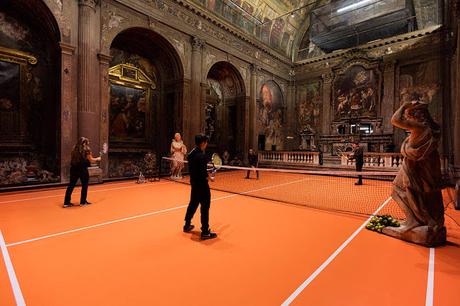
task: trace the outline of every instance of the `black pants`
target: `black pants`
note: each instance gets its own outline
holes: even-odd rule
[[[70,181],[66,191],[64,203],[70,203],[71,201],[71,196],[78,179],[80,179],[82,186],[80,202],[81,204],[86,203],[87,199],[87,194],[89,179],[89,173],[87,168],[83,169],[79,169],[71,168],[70,173]]]
[[[209,214],[211,196],[208,182],[196,185],[192,185],[191,190],[191,197],[190,202],[188,206],[186,214],[185,219],[186,224],[190,224],[193,217],[199,205],[201,204],[200,210],[201,216],[201,223],[202,227],[201,228],[202,232],[209,232]]]
[[[254,170],[247,170],[247,173],[246,178],[249,178],[250,176],[250,172]],[[256,174],[257,180],[259,177],[259,172],[260,171],[256,170]]]
[[[356,171],[361,172],[363,167],[363,164],[359,163],[357,163],[356,166]],[[362,184],[362,175],[359,175],[358,178],[358,182],[356,183],[361,184]]]

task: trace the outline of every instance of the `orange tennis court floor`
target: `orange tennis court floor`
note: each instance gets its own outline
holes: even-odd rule
[[[201,241],[197,230],[190,234],[182,233],[183,220],[191,188],[187,185],[164,181],[142,184],[126,181],[89,186],[89,200],[94,204],[84,207],[61,208],[65,188],[44,189],[0,194],[0,244],[2,248],[0,268],[0,305],[259,305],[460,305],[460,229],[450,218],[446,218],[449,242],[444,246],[432,249],[400,241],[362,228],[367,217],[334,213],[217,191],[213,191],[210,218],[211,228],[219,234],[218,239]],[[450,208],[448,214],[458,221],[460,213]],[[194,219],[195,227],[199,228],[199,210]],[[73,195],[74,204],[79,198],[78,188]]]

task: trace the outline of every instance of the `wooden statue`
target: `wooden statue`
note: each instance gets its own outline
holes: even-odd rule
[[[384,229],[383,233],[403,240],[427,246],[433,246],[445,243],[446,239],[446,229],[444,225],[444,210],[441,190],[443,185],[440,164],[440,157],[437,149],[440,138],[440,126],[434,121],[429,113],[427,101],[419,96],[403,103],[393,116],[391,122],[395,126],[410,132],[409,136],[404,140],[401,146],[401,152],[404,158],[402,165],[393,183],[393,191],[392,196],[404,212],[407,220],[398,227],[388,227]]]

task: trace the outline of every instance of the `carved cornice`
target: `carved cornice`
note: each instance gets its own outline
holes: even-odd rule
[[[65,43],[61,42],[59,44],[61,48],[61,52],[64,54],[71,55],[73,55],[76,48],[75,46]]]
[[[100,63],[105,64],[109,64],[112,58],[112,56],[100,53],[98,53],[97,56],[100,62]]]
[[[293,63],[288,56],[282,54],[255,38],[253,39],[235,26],[211,14],[198,6],[183,0],[142,1],[138,0],[114,0],[117,2],[139,13],[152,17],[159,22],[167,26],[186,33],[190,35],[196,35],[196,33],[202,33],[201,37],[209,36],[230,48],[234,49],[244,55],[259,60],[260,62],[277,69],[286,71]],[[177,22],[181,23],[183,28],[179,28],[173,24]],[[168,23],[167,21],[172,19],[176,22]],[[190,31],[184,31],[184,28],[190,29]],[[208,40],[208,45],[212,42]]]

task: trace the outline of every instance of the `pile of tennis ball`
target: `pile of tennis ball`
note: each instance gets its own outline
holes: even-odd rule
[[[393,218],[392,216],[388,215],[377,215],[372,217],[370,221],[366,226],[366,228],[370,230],[379,232],[381,233],[384,228],[388,226],[397,227],[401,226],[400,225],[399,221]]]

